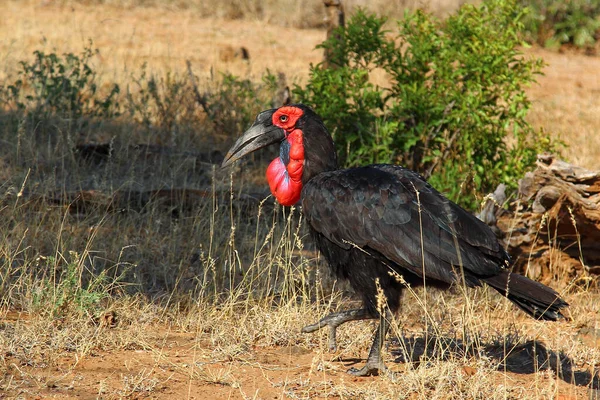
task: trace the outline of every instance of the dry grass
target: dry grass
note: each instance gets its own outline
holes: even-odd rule
[[[598,57],[591,57],[576,53],[568,54],[562,54],[540,49],[534,49],[530,52],[535,56],[542,57],[548,65],[543,76],[538,79],[538,84],[530,88],[529,93],[533,106],[528,119],[535,125],[543,128],[548,132],[560,138],[569,146],[564,153],[567,159],[573,163],[594,170],[600,165],[598,149],[600,148],[600,104],[597,99],[600,94],[600,77],[598,70],[600,63]]]
[[[318,28],[324,26],[326,16],[322,0],[309,0],[301,2],[290,0],[232,0],[228,1],[186,0],[104,0],[100,1],[80,0],[34,0],[37,4],[42,6],[55,5],[65,6],[102,4],[121,8],[136,9],[140,7],[155,8],[172,11],[191,11],[197,16],[215,18],[252,20],[265,22],[278,26],[286,26],[298,28]],[[390,1],[380,0],[369,1],[363,0],[344,0],[344,6],[347,12],[351,12],[358,7],[364,8],[374,12],[396,18],[403,17],[404,10],[422,8],[429,9],[437,15],[443,16],[455,10],[462,4],[475,1],[461,0],[394,0]]]
[[[331,355],[326,349],[326,334],[302,335],[299,328],[336,309],[352,306],[340,287],[334,286],[308,241],[298,213],[286,214],[269,200],[239,207],[238,193],[264,190],[250,172],[220,170],[205,162],[202,155],[230,144],[231,137],[215,137],[215,127],[193,111],[173,125],[146,126],[128,116],[78,125],[57,117],[37,124],[10,114],[0,114],[2,196],[0,218],[0,389],[12,397],[190,398],[466,398],[479,399],[596,398],[599,385],[594,375],[599,364],[597,292],[565,288],[573,320],[545,324],[527,318],[501,297],[485,289],[447,293],[407,291],[386,355],[393,373],[379,378],[357,379],[344,374],[345,368],[363,361],[370,343],[372,323],[350,323],[339,331],[340,351]],[[267,25],[275,18],[264,10],[252,20],[223,21],[221,14],[199,19],[195,2],[185,9],[173,0],[139,9],[133,0],[126,8],[111,4],[90,6],[82,2],[5,2],[1,4],[0,80],[13,78],[19,60],[30,59],[33,49],[80,52],[89,37],[102,52],[94,67],[101,72],[100,83],[134,87],[131,76],[137,76],[144,61],[152,74],[186,76],[185,61],[190,59],[202,90],[217,90],[219,84],[210,71],[228,71],[257,80],[266,68],[287,73],[288,79],[304,80],[309,62],[319,62],[321,53],[312,49],[325,35],[324,31]],[[536,51],[551,61],[545,78],[531,91],[534,101],[532,120],[572,144],[567,156],[589,168],[598,165],[592,135],[599,125],[593,96],[598,87],[597,60]],[[74,144],[109,141],[114,145],[109,155],[100,159],[84,159]],[[228,46],[249,48],[251,61],[221,59],[220,51]],[[150,190],[180,191],[187,195],[166,198],[156,191],[149,197],[124,198],[112,194],[141,192]],[[578,71],[573,90],[563,80],[573,67]],[[178,98],[181,107],[195,106],[193,96]],[[80,201],[69,196],[83,190],[92,200]]]
[[[229,71],[237,75],[258,77],[267,69],[285,72],[290,78],[305,76],[308,63],[321,61],[321,52],[314,50],[315,46],[325,38],[325,31],[313,29],[299,30],[266,24],[260,21],[236,21],[213,18],[199,18],[193,10],[171,11],[153,8],[124,8],[112,6],[86,6],[75,3],[71,6],[41,6],[37,1],[8,1],[0,4],[3,20],[0,26],[0,59],[4,67],[0,71],[0,81],[18,67],[18,61],[30,58],[34,48],[60,52],[79,52],[91,37],[101,52],[101,57],[97,64],[97,69],[104,72],[104,78],[106,82],[129,83],[131,74],[138,72],[143,63],[147,63],[151,72],[162,76],[167,71],[185,71],[185,61],[190,60],[196,73],[202,78],[210,77],[211,71],[225,72]],[[221,61],[221,54],[242,46],[246,47],[250,55],[250,63],[239,60]]]

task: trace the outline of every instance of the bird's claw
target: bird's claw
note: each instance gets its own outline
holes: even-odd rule
[[[301,328],[301,332],[304,333],[311,333],[316,331],[322,328],[324,326],[318,323],[313,323],[315,324],[308,325]]]
[[[348,374],[359,377],[376,376],[385,373],[387,369],[383,363],[372,363],[368,362],[365,366],[359,369],[353,367],[347,370]]]

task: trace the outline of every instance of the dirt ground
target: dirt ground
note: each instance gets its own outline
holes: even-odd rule
[[[56,363],[26,362],[1,349],[1,358],[8,371],[0,398],[42,399],[47,398],[189,398],[194,399],[373,398],[375,393],[384,398],[394,396],[394,379],[355,378],[344,373],[349,367],[362,364],[365,360],[327,352],[324,346],[308,347],[304,345],[258,346],[245,349],[236,356],[234,351],[220,352],[211,345],[210,333],[185,331],[157,323],[144,337],[143,342],[117,349],[93,350],[81,357],[78,352],[65,352]],[[323,30],[302,30],[266,25],[259,21],[231,21],[196,18],[191,12],[169,12],[151,9],[117,9],[109,7],[55,6],[35,1],[24,7],[14,0],[0,5],[0,60],[7,66],[27,57],[39,45],[61,51],[78,51],[90,36],[103,55],[100,62],[106,76],[119,81],[145,61],[156,71],[183,70],[186,60],[191,60],[197,73],[209,76],[212,71],[228,70],[241,75],[258,77],[267,67],[274,71],[285,71],[290,81],[306,79],[308,64],[321,61],[321,52],[313,48],[326,36]],[[573,52],[559,53],[536,48],[525,50],[526,54],[543,57],[548,64],[538,82],[528,91],[533,102],[530,121],[570,144],[564,155],[572,162],[593,170],[600,167],[600,59]],[[512,399],[528,392],[543,393],[545,398],[566,399],[598,398],[597,391],[565,382],[549,372],[523,373],[506,371],[493,373],[498,385],[524,388],[509,394]],[[27,316],[0,310],[0,334],[19,325],[26,328],[30,322]],[[477,384],[477,367],[462,367],[460,383]],[[577,336],[594,351],[600,351],[600,342],[595,331]],[[410,366],[402,363],[389,363],[392,372],[403,372]],[[127,335],[131,327],[110,327],[111,334]],[[251,59],[243,60],[236,52],[243,46],[248,50]],[[576,336],[578,326],[560,326]],[[0,71],[1,80],[11,71],[8,67]]]
[[[152,332],[146,334],[143,344],[132,345],[118,350],[94,350],[80,359],[74,352],[63,354],[49,366],[35,361],[25,362],[6,354],[4,359],[12,378],[5,387],[7,391],[0,398],[42,399],[47,398],[75,399],[116,398],[262,399],[379,398],[396,398],[399,381],[393,376],[401,377],[409,368],[419,368],[418,364],[393,363],[398,347],[396,342],[389,344],[387,355],[390,372],[386,379],[372,377],[360,378],[347,375],[345,371],[349,368],[364,363],[364,359],[300,345],[265,347],[258,346],[241,351],[236,355],[219,351],[210,345],[210,334],[199,332],[183,332],[170,329],[166,326],[154,326]],[[570,384],[550,371],[532,372],[536,351],[545,357],[544,348],[529,348],[527,344],[515,350],[506,362],[507,371],[491,372],[495,381],[490,383],[490,371],[479,372],[480,362],[472,360],[465,365],[451,366],[460,377],[458,383],[477,386],[480,373],[485,374],[485,384],[510,387],[505,394],[512,398],[549,398],[565,400],[600,398],[598,391],[588,389],[587,384],[599,388],[597,380],[591,383],[587,370],[568,371],[568,379],[578,383]],[[0,321],[0,327],[6,328],[9,324],[28,324],[28,316],[9,312]],[[577,334],[577,339],[597,348],[600,340],[597,333]],[[126,328],[114,327],[124,335],[129,335]],[[428,398],[415,394],[410,399]],[[502,352],[502,345],[495,345],[498,353]]]

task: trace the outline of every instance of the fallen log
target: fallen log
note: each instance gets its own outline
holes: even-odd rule
[[[273,202],[262,202],[268,196],[268,192],[252,192],[236,194],[234,203],[230,204],[231,192],[224,190],[214,191],[210,189],[171,188],[173,189],[119,190],[109,193],[98,190],[78,190],[66,192],[36,193],[23,192],[22,197],[23,201],[62,207],[71,214],[84,215],[98,212],[113,213],[143,212],[156,206],[176,217],[183,213],[195,212],[200,207],[211,207],[215,201],[220,205],[229,208],[231,204],[235,211],[244,215],[255,216],[259,208],[268,212],[273,210]]]

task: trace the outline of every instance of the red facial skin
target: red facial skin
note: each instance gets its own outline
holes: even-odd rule
[[[297,107],[289,106],[278,109],[273,115],[272,120],[274,125],[284,129],[287,140],[289,144],[289,161],[286,166],[280,156],[271,162],[266,173],[271,192],[276,198],[279,203],[285,206],[290,206],[296,204],[300,199],[302,187],[302,175],[304,163],[304,152],[302,131],[295,128],[298,119],[303,115],[303,111]]]

